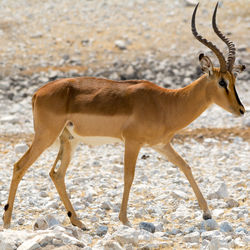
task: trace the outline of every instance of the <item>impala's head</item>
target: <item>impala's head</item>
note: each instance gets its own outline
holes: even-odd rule
[[[229,51],[228,57],[226,61],[224,56],[220,50],[211,42],[199,35],[196,29],[195,24],[195,18],[197,9],[199,4],[197,4],[194,10],[191,24],[192,28],[192,32],[196,39],[212,50],[219,60],[220,66],[219,68],[214,68],[212,63],[209,57],[200,54],[199,58],[201,66],[203,72],[208,74],[208,76],[211,80],[211,86],[213,90],[212,101],[226,110],[234,114],[238,115],[242,115],[245,113],[245,109],[240,100],[236,91],[235,84],[237,75],[245,69],[245,65],[234,65],[235,59],[235,45],[227,38],[221,32],[218,28],[216,24],[216,15],[218,6],[217,2],[213,15],[212,24],[214,32],[218,35],[220,39],[225,42],[228,47]]]

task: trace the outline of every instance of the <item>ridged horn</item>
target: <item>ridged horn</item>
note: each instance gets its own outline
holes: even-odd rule
[[[227,61],[227,69],[230,71],[232,71],[235,60],[235,53],[236,51],[234,43],[227,38],[218,28],[216,24],[216,17],[218,5],[218,1],[217,3],[213,14],[212,23],[212,24],[214,31],[222,41],[224,41],[228,47],[229,51],[229,53]]]
[[[226,72],[227,70],[227,65],[224,57],[220,50],[211,42],[204,38],[199,34],[198,33],[196,29],[195,22],[195,18],[197,9],[199,5],[199,3],[198,3],[195,8],[193,13],[192,18],[191,24],[192,32],[195,38],[203,44],[209,48],[214,52],[218,59],[220,64],[220,71],[222,72]]]

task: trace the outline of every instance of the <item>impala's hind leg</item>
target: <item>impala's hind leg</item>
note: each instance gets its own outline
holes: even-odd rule
[[[66,171],[70,162],[74,149],[77,145],[75,140],[72,137],[66,127],[63,131],[62,135],[60,137],[60,148],[57,157],[53,166],[50,172],[50,176],[55,185],[56,188],[63,203],[65,207],[68,212],[67,213],[69,217],[72,224],[80,228],[85,230],[86,228],[83,223],[79,220],[78,221],[77,216],[73,207],[68,197],[68,195],[66,191],[65,181],[65,177]],[[59,159],[61,162],[59,167],[56,171],[56,166]]]
[[[22,178],[28,169],[35,161],[45,149],[49,147],[54,141],[56,139],[57,135],[53,135],[49,133],[44,132],[39,135],[35,134],[32,144],[28,150],[22,157],[19,161],[14,164],[14,168],[13,173],[9,194],[8,201],[4,208],[5,211],[3,216],[4,226],[6,228],[10,227],[11,218],[13,207],[13,205],[17,189],[20,182]]]

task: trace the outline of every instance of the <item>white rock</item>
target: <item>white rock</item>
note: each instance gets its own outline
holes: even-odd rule
[[[107,210],[111,210],[112,206],[111,202],[109,201],[105,201],[101,204],[101,208]]]
[[[194,6],[199,2],[196,0],[184,0],[185,7],[186,6],[190,7],[188,6]]]
[[[124,169],[125,168],[121,165],[117,165],[117,164],[113,166],[113,171],[121,173],[123,173]]]
[[[244,227],[240,226],[235,229],[235,233],[241,233],[248,234],[248,232]]]
[[[245,117],[243,121],[243,123],[246,127],[250,127],[250,118],[249,117]]]
[[[52,242],[53,245],[58,246],[63,245],[63,243],[62,239],[53,239]]]
[[[19,144],[15,145],[15,153],[17,154],[22,153],[22,154],[26,152],[27,151],[29,147],[25,144]]]
[[[207,219],[209,220],[205,220],[200,223],[199,228],[203,230],[212,231],[210,230],[215,230],[219,227],[218,226],[217,222],[213,219]]]
[[[119,80],[120,78],[119,74],[117,72],[113,72],[113,73],[109,75],[109,79],[114,80]]]
[[[228,192],[226,184],[223,182],[217,191],[217,193],[219,197],[220,198],[225,199],[223,198],[228,198],[229,195]]]
[[[17,222],[19,225],[23,225],[25,221],[24,218],[19,218]]]
[[[41,196],[39,197],[44,197],[42,198],[48,197],[48,193],[44,191],[41,191],[39,195]]]
[[[14,249],[25,241],[30,237],[34,237],[34,233],[31,233],[24,230],[20,231],[14,230],[7,229],[9,230],[0,231],[0,249],[3,250],[10,250]]]
[[[208,196],[208,199],[223,199],[228,198],[229,194],[228,193],[227,187],[225,183],[222,183],[216,192],[212,193],[211,192]]]
[[[233,232],[233,229],[229,222],[225,221],[221,223],[220,226],[220,231],[225,232]]]
[[[179,190],[176,190],[172,191],[172,196],[175,198],[180,198],[186,200],[188,200],[188,198],[187,194]]]
[[[6,91],[10,89],[11,83],[11,81],[6,81],[8,80],[4,81],[1,81],[0,84],[0,90]]]
[[[221,232],[217,230],[212,230],[214,231],[206,231],[201,233],[201,236],[202,240],[207,240],[211,241],[212,238],[217,236],[221,235]]]
[[[238,207],[239,205],[239,203],[235,200],[231,198],[226,201],[226,202],[228,206],[228,208]]]
[[[115,46],[122,50],[124,50],[128,47],[126,47],[126,42],[123,40],[116,40],[115,42]]]
[[[112,233],[112,238],[113,238],[119,242],[119,243],[123,245],[129,243],[131,243],[135,245],[138,243],[138,238],[139,232],[132,228],[125,226],[120,226],[117,231],[113,234]]]
[[[164,223],[160,222],[159,222],[155,224],[155,231],[158,232],[163,232],[164,230]]]
[[[135,74],[135,71],[132,65],[129,65],[129,66],[126,70],[125,74],[126,78],[133,78]]]
[[[213,217],[217,218],[224,214],[224,209],[214,209],[212,212]]]
[[[48,222],[47,222],[45,218],[38,218],[34,224],[33,227],[34,230],[44,230],[49,228]]]
[[[240,237],[239,237],[235,239],[234,242],[234,247],[237,247],[235,248],[240,247],[244,247],[246,245],[245,242],[242,241]]]
[[[123,250],[123,249],[119,243],[113,240],[109,240],[105,242],[104,242],[103,246],[104,250]]]
[[[149,243],[142,246],[143,247],[139,249],[151,249],[149,250],[153,249],[151,250],[156,249],[171,249],[169,243],[160,241],[154,241],[151,243]]]
[[[221,244],[220,243],[220,239],[217,237],[213,237],[208,246],[208,249],[211,250],[218,250],[220,248]]]
[[[3,237],[0,233],[0,249],[3,250],[11,250],[15,249],[16,245],[14,240],[13,242],[13,239],[10,239]]]
[[[34,239],[31,239],[27,241],[26,241],[17,248],[17,250],[32,250],[39,249],[42,247],[38,244],[40,243],[37,243],[36,238],[32,238]]]
[[[147,232],[149,231],[141,230],[140,231],[138,236],[138,240],[141,241],[149,242],[153,240],[154,238],[154,237],[153,233]]]
[[[46,206],[46,208],[50,208],[57,209],[59,208],[59,205],[57,201],[49,201]]]
[[[55,226],[55,225],[59,225],[60,224],[59,220],[52,215],[46,215],[45,219],[49,227],[49,228]]]
[[[19,120],[17,116],[16,116],[8,115],[10,116],[5,116],[0,118],[0,123],[8,123],[15,124],[19,122]]]
[[[184,240],[185,242],[194,243],[199,243],[200,235],[200,233],[198,232],[195,232],[188,234],[184,236]]]

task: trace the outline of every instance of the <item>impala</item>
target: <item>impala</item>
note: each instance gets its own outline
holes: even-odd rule
[[[56,139],[60,138],[60,150],[50,172],[51,177],[66,209],[68,217],[73,225],[85,229],[84,224],[78,219],[76,214],[67,194],[65,184],[65,174],[75,147],[81,141],[88,144],[102,144],[122,141],[125,145],[124,162],[124,189],[119,218],[123,224],[129,225],[127,214],[127,207],[130,189],[133,182],[137,157],[141,147],[148,146],[167,157],[169,161],[178,166],[187,178],[197,198],[200,207],[203,211],[203,219],[212,218],[207,203],[193,177],[190,166],[180,157],[170,144],[171,140],[176,133],[194,120],[213,103],[236,115],[243,115],[245,110],[235,90],[236,75],[245,69],[244,65],[234,66],[235,56],[235,45],[221,33],[216,24],[217,3],[213,14],[212,23],[214,32],[225,42],[229,50],[227,61],[220,50],[211,42],[207,40],[196,32],[195,19],[198,3],[194,10],[191,23],[192,32],[196,39],[213,51],[219,61],[220,68],[214,67],[210,58],[201,53],[199,57],[200,64],[204,74],[186,87],[175,90],[162,88],[151,82],[142,80],[111,81],[111,80],[89,77],[70,78],[57,80],[48,83],[37,91],[33,96],[32,103],[35,135],[30,148],[14,166],[13,175],[10,187],[8,202],[4,208],[4,227],[9,228],[15,196],[19,183],[27,170],[43,151],[53,144]],[[60,166],[56,167],[59,160]]]

